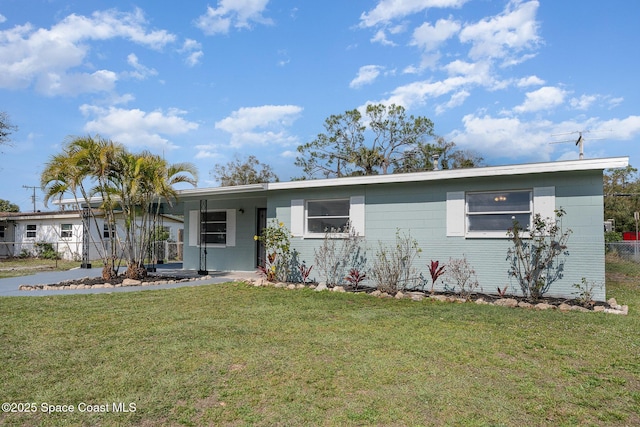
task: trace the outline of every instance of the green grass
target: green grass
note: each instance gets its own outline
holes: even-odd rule
[[[14,277],[29,275],[44,271],[62,271],[80,267],[81,263],[77,261],[57,260],[48,259],[28,258],[23,259],[19,258],[0,259],[0,279]],[[95,267],[103,265],[101,261],[92,261],[92,265]]]
[[[640,300],[637,265],[608,260],[608,294],[630,307],[628,316],[587,313],[537,312],[486,306],[372,298],[366,295],[248,287],[245,283],[114,294],[0,298],[0,401],[5,402],[35,402],[39,412],[26,414],[0,413],[1,425],[259,425],[356,425],[494,425],[640,425]],[[46,414],[39,411],[42,402],[59,405],[136,403],[135,413],[100,413]]]

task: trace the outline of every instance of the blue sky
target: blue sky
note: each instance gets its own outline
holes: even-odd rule
[[[410,114],[432,118],[437,134],[483,156],[487,165],[578,159],[578,149],[573,143],[549,144],[557,140],[577,138],[577,134],[552,136],[585,130],[585,157],[630,156],[630,164],[640,167],[640,92],[638,83],[640,2],[620,0],[543,1],[491,0],[220,0],[179,2],[75,0],[0,0],[0,111],[5,111],[20,130],[12,136],[13,147],[3,147],[0,156],[0,197],[31,211],[31,192],[22,186],[36,186],[44,164],[70,135],[99,134],[139,151],[146,149],[165,156],[170,162],[192,161],[200,171],[199,187],[217,186],[209,173],[215,165],[252,154],[273,167],[282,181],[302,174],[293,164],[297,146],[315,138],[328,116],[379,102],[402,104]],[[40,190],[36,191],[37,209],[44,209]]]

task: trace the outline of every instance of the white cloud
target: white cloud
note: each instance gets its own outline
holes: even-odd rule
[[[614,108],[621,104],[624,100],[624,98],[622,97],[618,97],[616,98],[612,98],[608,100],[608,105],[610,109],[613,108]]]
[[[596,95],[583,95],[579,98],[572,98],[569,102],[572,108],[579,110],[587,110],[599,97]]]
[[[385,31],[381,29],[377,31],[370,41],[374,43],[380,43],[381,45],[388,46],[393,46],[397,45],[393,42],[387,39],[387,37]]]
[[[93,92],[111,90],[116,80],[114,71],[100,70],[93,72],[70,71],[85,64],[90,48],[88,41],[122,38],[153,49],[159,49],[175,40],[175,36],[163,30],[147,31],[146,27],[147,23],[141,10],[137,9],[133,12],[127,13],[111,10],[94,12],[90,17],[70,15],[49,29],[35,28],[30,24],[15,27],[0,32],[0,88],[25,88],[35,82],[36,87],[40,92],[50,95],[73,95],[84,92]],[[75,81],[81,82],[76,86]]]
[[[392,104],[401,105],[408,109],[418,105],[423,105],[428,98],[436,98],[456,91],[468,85],[477,85],[483,80],[477,76],[456,76],[450,77],[444,80],[435,82],[427,81],[417,81],[394,89],[388,98],[380,102],[386,104]]]
[[[436,108],[436,114],[438,115],[452,108],[462,105],[466,99],[470,96],[470,92],[464,90],[459,91],[453,94],[448,102],[444,104],[438,105]]]
[[[222,149],[219,145],[215,144],[207,144],[203,145],[196,145],[195,148],[197,152],[195,156],[196,159],[218,159],[224,157],[220,152]]]
[[[429,22],[422,23],[422,25],[414,30],[411,44],[418,46],[426,51],[432,51],[437,49],[442,43],[450,38],[460,30],[461,25],[453,20],[439,19],[433,27]]]
[[[1,14],[0,15],[0,23],[2,23],[6,22],[7,18]]]
[[[135,79],[142,80],[146,79],[148,76],[152,76],[157,75],[157,71],[154,69],[146,67],[140,63],[138,58],[136,54],[130,53],[127,58],[127,63],[135,70],[124,74]]]
[[[500,15],[484,19],[475,24],[467,25],[460,31],[460,41],[464,43],[471,43],[470,57],[475,60],[483,58],[504,58],[511,63],[516,63],[520,60],[514,60],[511,56],[522,51],[536,47],[541,42],[538,33],[538,24],[535,20],[537,10],[539,5],[538,1],[521,2],[516,0],[511,0],[507,6],[504,12]]]
[[[202,47],[200,43],[194,40],[187,38],[183,44],[183,46],[178,51],[187,55],[185,61],[188,66],[192,67],[198,64],[204,54],[201,49]]]
[[[357,77],[351,81],[349,86],[352,88],[358,88],[363,86],[369,84],[373,83],[380,74],[383,69],[383,67],[376,65],[368,65],[360,67]]]
[[[237,29],[247,28],[251,28],[251,22],[267,25],[272,24],[272,20],[263,16],[266,7],[269,0],[219,0],[217,9],[208,5],[207,12],[199,17],[196,22],[196,26],[202,30],[206,35],[212,35],[220,33],[227,34],[232,26]]]
[[[376,6],[371,11],[362,13],[360,18],[362,27],[370,27],[387,23],[395,19],[402,18],[411,14],[423,11],[430,8],[456,8],[461,6],[469,0],[380,0]]]
[[[516,117],[502,117],[498,118],[487,115],[468,114],[462,118],[463,128],[446,135],[447,139],[455,142],[459,147],[476,151],[485,157],[494,157],[518,161],[550,161],[553,155],[554,160],[578,159],[578,150],[572,142],[577,138],[577,130],[589,130],[584,135],[589,147],[585,146],[585,153],[589,156],[611,156],[606,148],[614,141],[631,140],[640,136],[640,116],[631,116],[606,120],[590,118],[579,121],[573,120],[554,122],[547,120],[524,121]],[[596,139],[603,139],[604,149],[597,151]],[[567,139],[567,144],[552,143]]]
[[[461,147],[479,152],[482,156],[516,159],[524,159],[536,161],[548,161],[554,148],[549,142],[550,129],[553,123],[546,121],[524,122],[517,118],[495,118],[489,115],[478,116],[472,114],[462,117],[464,129],[454,131],[445,137]]]
[[[514,108],[514,112],[522,113],[533,112],[547,109],[551,109],[563,103],[568,92],[556,87],[546,86],[535,91],[527,93],[524,103]]]
[[[178,147],[162,135],[180,135],[199,128],[197,123],[187,121],[182,117],[186,112],[175,109],[171,109],[165,112],[161,110],[147,112],[137,109],[125,109],[113,107],[106,108],[85,104],[80,107],[80,111],[86,116],[91,116],[95,117],[84,125],[84,130],[91,133],[98,133],[130,147],[142,148],[173,149]]]
[[[537,86],[545,84],[545,81],[534,75],[519,79],[516,84],[519,87]]]
[[[640,116],[629,116],[624,119],[612,119],[600,122],[596,125],[592,125],[591,129],[594,133],[597,132],[605,138],[610,139],[629,140],[640,135]]]
[[[248,145],[263,145],[272,144],[287,145],[296,143],[296,138],[288,134],[287,130],[298,117],[302,111],[302,107],[291,105],[266,105],[257,107],[245,107],[235,111],[229,116],[217,122],[214,127],[231,134],[231,145],[237,147]]]

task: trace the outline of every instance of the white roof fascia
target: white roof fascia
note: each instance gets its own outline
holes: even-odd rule
[[[576,160],[512,165],[430,171],[413,173],[381,175],[350,177],[326,179],[296,181],[267,184],[269,190],[276,190],[297,189],[374,184],[431,181],[483,177],[505,176],[546,173],[593,170],[602,170],[612,168],[622,168],[629,165],[629,157],[615,157],[613,158]]]
[[[13,221],[24,221],[41,220],[45,220],[76,219],[82,219],[81,214],[77,212],[73,213],[61,213],[37,215],[37,214],[26,212],[25,215],[21,215],[21,212],[6,218]]]
[[[234,186],[200,188],[180,190],[177,191],[179,197],[207,195],[216,195],[235,194],[267,191],[267,183],[262,184],[253,184]]]

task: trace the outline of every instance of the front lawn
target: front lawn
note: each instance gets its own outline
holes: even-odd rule
[[[7,259],[0,259],[0,279],[5,278],[22,276],[34,274],[45,271],[62,271],[80,267],[81,262],[75,261],[35,258],[9,258]],[[102,266],[102,261],[91,261],[94,267]]]
[[[617,260],[608,260],[608,294],[629,305],[629,315],[547,311],[541,312],[488,306],[374,298],[367,295],[251,287],[241,283],[115,294],[0,298],[0,401],[35,404],[35,413],[0,413],[0,425],[15,425],[361,425],[640,425],[640,284],[640,267]],[[74,413],[44,413],[42,404],[72,406]],[[83,403],[109,412],[78,412]],[[114,412],[114,408],[132,410],[136,412]]]

